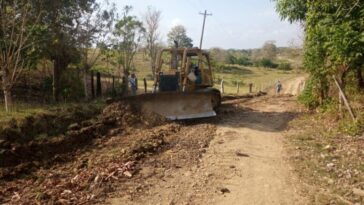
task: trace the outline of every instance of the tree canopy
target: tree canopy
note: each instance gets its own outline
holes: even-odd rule
[[[175,40],[177,42],[179,47],[192,47],[193,45],[192,41],[193,42],[191,38],[187,36],[186,29],[185,27],[181,25],[176,25],[178,26],[173,27],[167,36],[168,36],[168,42],[169,46],[173,47],[175,46],[174,44]]]
[[[304,64],[306,69],[311,75],[310,81],[313,85],[309,87],[313,90],[310,92],[312,101],[318,101],[322,102],[327,96],[328,89],[330,85],[329,82],[332,75],[338,76],[341,80],[342,87],[345,87],[345,77],[348,72],[355,72],[357,77],[357,87],[359,90],[363,89],[363,81],[362,74],[364,59],[364,5],[362,1],[358,0],[341,0],[323,1],[315,0],[311,1],[303,0],[296,1],[290,0],[277,0],[277,10],[281,17],[292,22],[297,21],[304,22],[305,30],[304,59]]]

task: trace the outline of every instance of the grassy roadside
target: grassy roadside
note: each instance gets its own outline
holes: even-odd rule
[[[308,113],[295,120],[290,123],[291,130],[287,133],[287,139],[290,155],[290,159],[295,167],[295,171],[304,183],[304,190],[310,197],[310,204],[356,204],[354,205],[364,204],[364,134],[360,134],[355,136],[351,136],[341,131],[343,123],[349,124],[349,121],[345,121],[339,120],[331,114],[315,113]]]
[[[4,104],[0,102],[0,126],[13,119],[18,120],[26,118],[26,117],[35,115],[40,114],[49,114],[53,113],[57,111],[65,110],[77,107],[86,107],[90,105],[95,106],[95,108],[101,108],[106,104],[103,102],[98,100],[96,101],[88,102],[72,103],[68,103],[48,104],[26,103],[18,102],[14,103],[13,107],[12,108],[12,112],[9,113],[5,112]]]

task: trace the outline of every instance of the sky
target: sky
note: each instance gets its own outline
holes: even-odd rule
[[[174,0],[109,0],[109,2],[116,4],[119,13],[125,5],[130,5],[134,8],[131,13],[141,18],[149,5],[162,12],[162,18],[160,28],[161,36],[163,41],[167,42],[167,34],[173,26],[180,24],[184,26],[187,30],[187,35],[193,39],[194,46],[198,46],[200,41],[203,20],[203,16],[198,14],[206,10],[213,15],[206,18],[205,32],[203,44],[204,49],[216,47],[227,49],[231,48],[238,49],[260,48],[267,40],[274,40],[277,46],[288,46],[293,42],[296,46],[302,44],[302,28],[297,24],[291,24],[286,21],[282,21],[275,11],[275,3],[270,0]]]

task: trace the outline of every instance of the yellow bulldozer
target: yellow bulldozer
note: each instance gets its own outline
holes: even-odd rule
[[[134,100],[139,102],[143,109],[157,113],[171,120],[180,120],[198,118],[202,118],[216,116],[216,109],[221,105],[221,95],[219,90],[213,88],[213,78],[210,58],[208,52],[202,50],[197,48],[170,48],[161,50],[157,55],[156,66],[154,76],[154,81],[153,92],[141,95],[130,97]]]

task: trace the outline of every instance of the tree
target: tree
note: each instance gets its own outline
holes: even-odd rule
[[[209,50],[210,54],[212,60],[216,62],[221,64],[226,63],[226,61],[229,55],[229,53],[225,50],[221,48],[212,48]]]
[[[79,22],[80,22],[84,13],[90,13],[96,0],[80,0],[76,1],[62,0],[33,0],[34,4],[38,4],[37,8],[42,14],[42,24],[46,26],[48,32],[44,35],[49,41],[44,42],[42,51],[39,48],[39,52],[43,52],[44,56],[51,60],[53,63],[53,97],[55,101],[59,101],[61,90],[61,80],[62,72],[72,63],[79,63],[81,56],[77,46],[80,45],[77,38]]]
[[[364,28],[364,6],[360,0],[335,0],[327,2],[316,0],[311,1],[303,0],[296,1],[290,0],[277,0],[277,10],[283,19],[287,19],[291,21],[299,21],[304,22],[305,28],[304,63],[305,68],[310,74],[310,81],[313,85],[308,86],[312,92],[305,92],[311,95],[312,99],[322,102],[327,96],[329,85],[330,87],[329,79],[333,75],[337,75],[341,80],[341,84],[345,87],[345,77],[348,72],[355,72],[358,83],[358,90],[363,89],[362,75],[362,71],[364,60],[364,40],[363,36]]]
[[[7,1],[3,0],[0,4],[0,59],[0,72],[2,87],[4,95],[5,107],[6,112],[11,111],[12,101],[12,96],[11,91],[19,76],[23,70],[30,67],[35,64],[36,54],[36,50],[34,49],[35,43],[33,38],[41,28],[38,24],[40,15],[36,13],[32,13],[32,5],[30,1],[22,0],[11,0]]]
[[[149,6],[143,18],[144,24],[144,26],[146,30],[146,41],[147,45],[146,45],[149,58],[150,56],[151,70],[154,77],[155,74],[155,64],[159,47],[159,43],[158,42],[160,39],[159,26],[161,19],[161,11],[155,9]]]
[[[277,54],[277,48],[275,44],[275,41],[266,41],[262,47],[260,53],[261,51],[261,57],[267,59],[274,60],[276,58]]]
[[[181,25],[176,25],[178,26],[173,27],[169,33],[167,34],[168,38],[168,42],[169,46],[174,47],[175,43],[174,45],[175,40],[177,42],[179,47],[191,47],[193,46],[192,42],[193,42],[191,38],[187,36],[185,27]]]
[[[307,5],[307,1],[309,0],[275,0],[276,2],[276,9],[277,11],[280,15],[282,19],[286,19],[292,23],[292,22],[299,21],[304,21],[306,17],[307,9],[308,11]]]
[[[141,21],[139,21],[136,17],[129,14],[132,8],[131,6],[126,6],[123,11],[122,18],[118,20],[115,26],[115,29],[113,33],[114,37],[113,41],[113,45],[117,53],[118,59],[119,69],[123,75],[124,83],[123,88],[125,93],[127,86],[127,78],[129,74],[134,56],[143,37],[145,32]]]
[[[109,43],[108,40],[109,40],[108,36],[111,32],[114,20],[115,9],[115,5],[113,5],[109,8],[102,9],[100,5],[96,3],[92,7],[88,12],[83,14],[81,18],[78,20],[77,33],[77,41],[81,56],[81,62],[80,64],[83,75],[84,90],[85,98],[88,99],[89,95],[87,87],[88,84],[87,79],[87,75],[89,71],[95,64],[99,59],[104,52],[102,51],[107,48]]]

